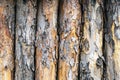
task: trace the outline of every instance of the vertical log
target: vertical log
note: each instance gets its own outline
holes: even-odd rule
[[[37,46],[36,53],[36,80],[56,80],[56,76],[57,64],[58,46],[57,29],[57,14],[58,4],[58,0],[41,0],[39,4],[38,17],[37,25],[37,29],[36,46]]]
[[[60,25],[59,33],[60,37],[59,54],[59,75],[58,73],[59,80],[77,80],[78,78],[78,64],[79,60],[78,62],[79,52],[79,34],[81,14],[79,0],[61,0],[60,5],[61,6],[60,9],[60,15],[59,19]]]
[[[17,1],[16,6],[17,4],[16,8],[17,12],[16,10],[16,40],[15,55],[16,56],[15,61],[15,80],[34,80],[34,70],[35,72],[34,64],[34,60],[35,47],[34,45],[35,37],[36,17],[36,0],[15,0]]]
[[[14,36],[14,17],[15,19],[14,15],[15,17],[14,12],[14,1],[12,0],[1,0],[0,3],[0,80],[13,80],[13,73],[14,63],[13,52],[14,38],[13,34]]]
[[[103,72],[103,59],[102,54],[103,56],[102,48],[103,28],[103,18],[102,7],[103,1],[101,0],[82,0],[83,10],[83,17],[84,23],[82,44],[81,60],[80,63],[80,80],[101,80]]]
[[[106,3],[106,23],[105,30],[106,28],[105,35],[105,44],[106,56],[107,54],[106,58],[107,66],[107,71],[108,79],[111,80],[119,80],[120,78],[120,61],[119,63],[120,59],[120,0],[114,0],[116,1],[112,0],[107,0]]]

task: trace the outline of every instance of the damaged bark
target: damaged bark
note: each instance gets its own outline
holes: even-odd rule
[[[34,62],[35,44],[34,40],[35,42],[35,38],[36,22],[36,10],[37,12],[36,7],[37,3],[36,1],[38,0],[15,0],[17,1],[16,4],[16,34],[15,38],[16,36],[15,53],[15,80],[34,80],[34,75],[35,69]]]
[[[60,12],[59,21],[60,25],[59,32],[60,37],[59,50],[59,61],[58,78],[60,80],[77,80],[78,78],[78,63],[79,63],[78,59],[80,50],[79,49],[79,34],[80,28],[81,18],[81,14],[79,0],[61,0],[60,3],[60,10],[59,14]]]
[[[82,49],[80,57],[81,61],[80,59],[80,80],[101,80],[103,72],[103,62],[104,58],[102,56],[103,54],[102,49],[103,41],[102,43],[103,35],[103,10],[102,12],[103,1],[101,0],[81,0],[82,6],[83,15],[82,20],[83,24],[82,28],[83,26],[83,32],[81,42]]]
[[[38,12],[37,26],[36,43],[36,71],[36,80],[56,80],[57,72],[56,74],[57,70],[57,66],[58,52],[58,43],[57,26],[57,14],[58,4],[58,0],[40,0]]]
[[[105,5],[106,11],[106,19],[105,24],[106,22],[105,27],[105,51],[106,57],[105,55],[106,59],[107,67],[107,71],[106,76],[107,74],[106,78],[108,78],[110,80],[119,80],[120,78],[120,61],[119,63],[120,59],[120,0],[106,0],[106,7]]]
[[[14,10],[14,1],[12,0],[3,0],[1,1],[0,2],[0,80],[13,80],[13,75],[14,61],[13,54],[14,56],[13,52],[15,51],[13,51],[14,47],[13,49],[14,43],[14,21],[15,17]]]

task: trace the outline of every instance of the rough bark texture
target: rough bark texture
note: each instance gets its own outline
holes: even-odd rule
[[[107,0],[106,3],[106,18],[105,33],[105,51],[106,57],[107,67],[107,71],[108,79],[111,80],[119,80],[120,78],[120,0]]]
[[[37,30],[36,47],[37,45],[36,54],[36,80],[56,80],[56,78],[57,72],[56,74],[57,66],[57,62],[58,48],[58,44],[57,27],[57,14],[58,4],[58,0],[41,0],[39,4],[38,17],[37,26]]]
[[[14,39],[13,41],[14,36],[13,38],[14,30],[14,4],[13,0],[4,0],[0,1],[0,80],[12,80],[13,78],[13,71],[14,65],[13,50],[13,45]]]
[[[78,62],[79,50],[79,34],[81,14],[79,0],[61,0],[60,3],[60,13],[59,20],[60,24],[59,33],[60,37],[59,52],[59,67],[58,76],[59,80],[77,80],[78,78],[78,64],[79,60]]]
[[[34,80],[34,74],[35,70],[34,65],[34,58],[35,48],[34,44],[35,38],[36,22],[36,0],[17,0],[16,7],[16,37],[15,52],[15,57],[16,55],[15,60],[15,80]]]
[[[0,0],[0,80],[120,80],[120,22],[120,0]]]
[[[82,49],[81,53],[80,68],[80,80],[101,80],[103,72],[103,60],[104,60],[102,56],[103,52],[102,51],[102,46],[103,42],[102,44],[103,34],[103,17],[102,6],[101,6],[103,2],[102,0],[82,0],[83,18],[84,19],[82,19],[84,23],[83,28],[83,35],[81,43]]]

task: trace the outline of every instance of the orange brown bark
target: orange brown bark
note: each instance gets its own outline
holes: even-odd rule
[[[37,46],[36,53],[36,80],[56,80],[57,72],[56,73],[57,69],[57,62],[58,48],[58,44],[57,27],[57,14],[58,4],[58,0],[41,0],[40,4],[39,2],[38,18],[37,25],[36,46]]]
[[[79,63],[78,59],[80,50],[79,49],[79,36],[80,38],[79,33],[80,28],[81,16],[81,11],[80,7],[79,0],[62,0],[60,3],[60,13],[59,20],[60,26],[59,30],[60,31],[59,33],[60,37],[59,54],[59,61],[58,78],[60,80],[77,80],[78,78],[78,63]]]
[[[10,25],[12,28],[15,27],[10,24],[6,24],[12,21],[13,20],[14,20],[13,16],[10,15],[14,15],[13,13],[15,12],[11,12],[9,11],[14,11],[14,9],[12,8],[7,8],[10,7],[8,6],[12,4],[13,6],[13,1],[11,0],[12,1],[7,1],[3,0],[2,4],[1,2],[0,5],[0,80],[13,80],[13,75],[14,61],[13,54],[14,56],[13,51],[13,42],[14,44],[13,38],[13,34],[11,33],[13,33],[11,29],[10,30]],[[12,5],[11,7],[13,7]],[[9,20],[8,18],[9,16]],[[8,4],[9,2],[9,5]]]

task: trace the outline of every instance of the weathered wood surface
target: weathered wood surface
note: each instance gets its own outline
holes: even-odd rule
[[[39,6],[38,13],[37,26],[36,43],[36,71],[36,80],[56,80],[57,72],[57,67],[58,51],[58,44],[57,27],[57,18],[58,4],[58,0],[40,0],[39,4],[37,5]]]
[[[82,12],[82,14],[83,18],[82,16],[83,28],[83,32],[81,42],[82,49],[80,57],[80,80],[101,80],[103,72],[103,60],[102,56],[103,54],[102,50],[103,40],[102,41],[103,37],[103,16],[102,7],[103,1],[101,0],[83,0],[81,1],[82,5],[83,14]]]
[[[12,0],[8,1],[10,0],[3,0],[1,1],[0,2],[0,80],[13,80],[13,72],[14,64],[13,51],[14,35],[13,37],[14,33],[14,21],[15,17],[14,12],[14,1]]]
[[[120,78],[120,38],[120,0],[0,0],[0,80],[119,80]]]
[[[59,23],[60,26],[59,31],[60,38],[59,47],[59,62],[58,75],[58,79],[61,80],[77,80],[78,76],[78,63],[79,63],[78,59],[80,50],[79,49],[79,30],[80,28],[81,14],[79,0],[61,0],[60,3],[60,8],[59,12],[60,10]]]
[[[111,0],[107,0],[106,3],[106,7],[105,5],[106,11],[106,19],[105,23],[106,21],[105,28],[105,52],[106,56],[105,56],[106,58],[107,68],[107,72],[106,76],[107,75],[106,77],[110,80],[119,80],[120,78],[120,0],[115,0],[117,1]]]
[[[35,45],[35,39],[36,23],[36,15],[37,7],[36,9],[37,5],[37,0],[16,0],[16,28],[15,28],[16,33],[15,40],[16,38],[15,49],[15,80],[34,80],[35,67],[34,65]]]

